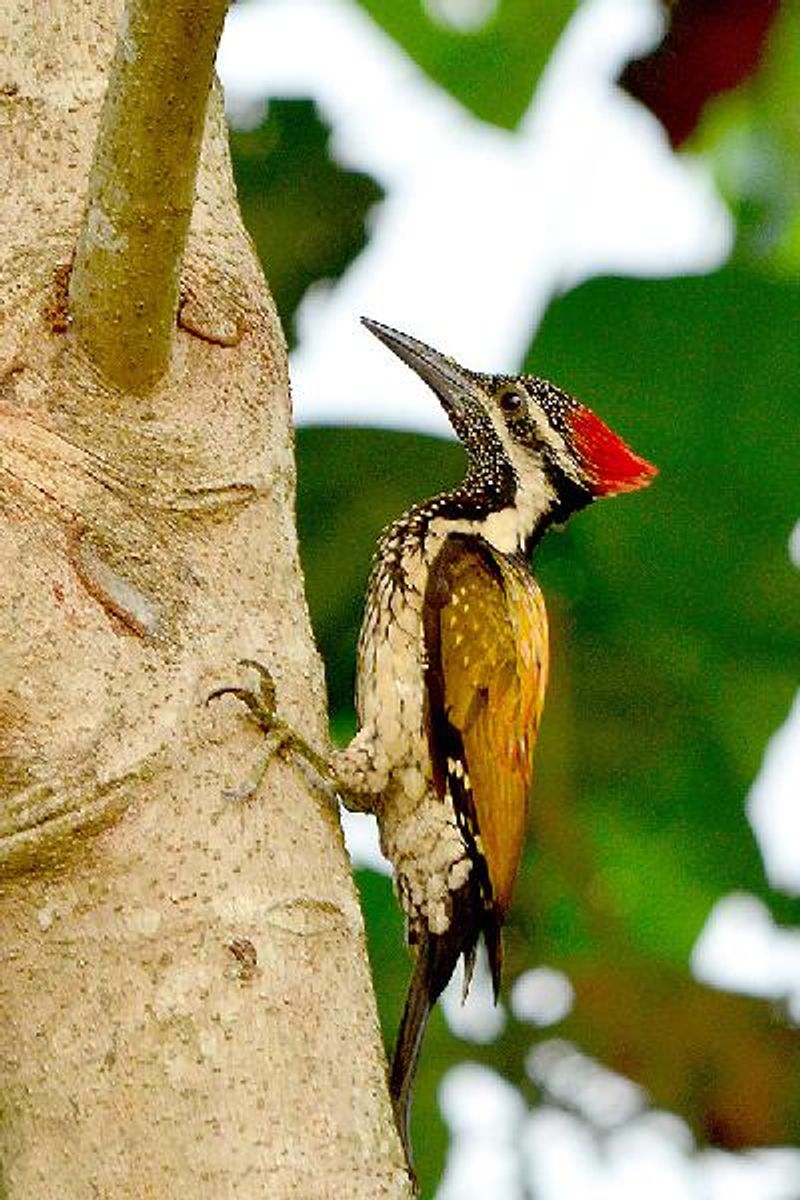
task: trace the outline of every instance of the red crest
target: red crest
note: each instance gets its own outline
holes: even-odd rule
[[[658,470],[653,464],[635,454],[608,426],[589,409],[582,405],[569,413],[573,447],[580,457],[592,491],[598,497],[636,490],[648,485]]]

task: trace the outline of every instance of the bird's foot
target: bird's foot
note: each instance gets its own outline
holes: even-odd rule
[[[258,675],[258,682],[255,688],[236,686],[224,686],[211,691],[205,703],[230,694],[245,704],[254,720],[265,733],[267,741],[267,751],[255,779],[238,796],[245,799],[251,797],[257,790],[273,758],[279,753],[291,752],[303,759],[310,765],[328,787],[336,790],[337,782],[326,759],[305,742],[290,726],[277,716],[276,687],[271,673],[267,667],[255,660],[243,658],[238,665],[252,668]]]
[[[224,695],[233,695],[245,704],[256,721],[266,734],[270,734],[281,724],[276,715],[276,687],[271,673],[267,667],[255,660],[243,659],[238,662],[240,666],[253,668],[260,678],[256,689],[237,686],[224,686],[211,691],[206,700],[206,704]]]

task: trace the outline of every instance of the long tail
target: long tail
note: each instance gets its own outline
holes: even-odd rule
[[[412,1092],[421,1046],[429,1015],[436,996],[431,994],[431,939],[424,936],[419,943],[402,1019],[397,1036],[390,1077],[390,1087],[396,1122],[409,1166],[414,1166],[410,1134],[410,1113]]]
[[[410,1113],[412,1092],[422,1042],[431,1009],[450,979],[460,956],[465,958],[465,996],[468,988],[480,926],[476,918],[474,897],[471,889],[463,888],[453,899],[453,917],[450,928],[442,935],[421,932],[417,943],[415,963],[395,1047],[390,1078],[390,1087],[396,1121],[409,1165],[413,1170],[413,1159],[410,1135]]]
[[[413,1170],[413,1158],[410,1134],[410,1113],[412,1093],[422,1042],[431,1009],[452,976],[459,957],[464,956],[465,975],[464,998],[469,987],[478,939],[483,932],[489,954],[496,1000],[499,988],[502,950],[499,917],[486,909],[474,883],[471,879],[451,896],[452,910],[450,926],[444,934],[420,931],[416,947],[416,958],[394,1052],[390,1078],[390,1087],[396,1122],[409,1166]]]

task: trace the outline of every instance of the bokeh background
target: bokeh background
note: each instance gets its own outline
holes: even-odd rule
[[[314,627],[326,662],[334,736],[345,741],[354,729],[351,686],[363,591],[377,532],[406,506],[457,481],[464,464],[432,396],[356,324],[361,311],[413,333],[479,369],[535,371],[584,399],[662,470],[651,490],[588,510],[536,554],[553,626],[554,658],[526,852],[506,935],[506,978],[500,1007],[492,1007],[484,968],[463,1008],[457,979],[433,1017],[421,1061],[413,1120],[422,1194],[442,1200],[622,1200],[647,1193],[656,1200],[797,1200],[800,1195],[800,706],[795,699],[800,666],[800,400],[800,11],[788,0],[454,0],[246,0],[232,7],[220,53],[239,196],[293,349],[301,544]],[[400,919],[370,819],[347,819],[385,1038],[392,1045],[409,971]]]

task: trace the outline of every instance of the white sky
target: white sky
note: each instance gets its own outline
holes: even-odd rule
[[[218,62],[231,114],[246,114],[266,96],[313,96],[334,130],[333,150],[340,161],[374,175],[387,192],[367,248],[335,288],[319,288],[304,301],[299,318],[300,344],[291,365],[298,422],[380,424],[447,434],[446,422],[427,390],[357,323],[363,313],[413,333],[480,370],[514,369],[527,347],[532,323],[551,292],[603,271],[655,275],[709,270],[723,262],[731,246],[731,224],[702,164],[670,154],[658,122],[608,83],[622,62],[657,41],[660,20],[652,0],[587,0],[569,27],[520,131],[512,135],[476,121],[434,85],[349,0],[253,0],[230,9]],[[451,1157],[437,1200],[516,1200],[526,1195],[520,1174],[524,1160],[543,1200],[638,1200],[645,1191],[652,1200],[799,1200],[800,1155],[775,1151],[757,1156],[687,1155],[691,1138],[678,1118],[648,1112],[608,1135],[602,1148],[592,1139],[583,1114],[545,1106],[529,1115],[518,1093],[491,1071],[466,1065],[446,1078],[441,1101],[453,1133]],[[777,930],[762,905],[750,896],[721,897],[694,952],[692,969],[709,982],[787,1001],[800,1022],[800,933]],[[800,893],[800,699],[791,717],[774,738],[747,806],[774,886]],[[457,979],[443,998],[446,1016],[460,1036],[481,1042],[500,1034],[507,1013],[492,1006],[485,964],[463,1009]],[[532,971],[510,1003],[537,1030],[559,1020],[570,1004],[569,983],[545,966]],[[383,869],[371,819],[347,818],[348,842],[355,860]],[[596,1073],[594,1095],[608,1109],[621,1084]],[[473,0],[439,0],[440,9],[478,11]],[[580,1059],[554,1055],[555,1070],[580,1069]],[[800,561],[800,525],[793,541],[794,561]]]

